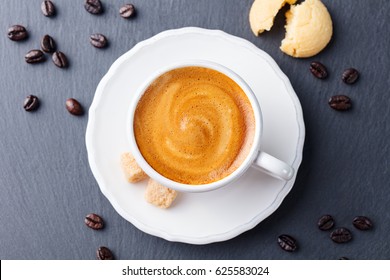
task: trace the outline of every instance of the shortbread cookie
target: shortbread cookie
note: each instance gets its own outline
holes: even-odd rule
[[[266,30],[269,31],[273,25],[274,19],[278,12],[286,3],[290,4],[294,4],[297,0],[255,0],[250,10],[249,16],[249,20],[252,31],[257,36]]]
[[[331,16],[323,3],[319,0],[307,0],[299,5],[291,6],[291,9],[286,14],[286,36],[281,45],[280,49],[287,54],[294,57],[310,57],[316,55],[325,48],[331,39],[333,31]]]
[[[138,182],[147,178],[148,178],[147,174],[142,170],[136,162],[134,158],[131,154],[131,153],[126,152],[121,155],[121,165],[126,178],[128,182],[133,183]]]
[[[178,193],[174,190],[161,185],[157,182],[152,179],[149,179],[145,194],[145,197],[146,201],[152,204],[161,208],[168,208],[172,204],[175,199]]]

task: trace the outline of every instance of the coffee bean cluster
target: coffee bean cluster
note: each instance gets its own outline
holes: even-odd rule
[[[104,7],[101,1],[99,0],[86,0],[84,4],[84,7],[87,12],[93,15],[99,15],[103,13],[104,13]],[[106,48],[108,45],[108,41],[105,35],[98,33],[90,35],[90,42],[93,47],[101,49],[102,48]],[[132,4],[125,4],[119,8],[119,15],[123,18],[128,19],[132,18],[136,16],[136,10],[134,5]]]
[[[62,51],[57,51],[56,42],[50,35],[46,34],[41,38],[40,45],[41,49],[34,49],[27,52],[25,56],[25,61],[30,64],[35,64],[44,62],[46,59],[45,53],[52,55],[52,60],[55,65],[60,68],[67,68],[69,64],[66,56]],[[16,41],[20,41],[26,39],[28,36],[28,32],[24,26],[20,25],[12,25],[8,30],[8,36],[11,40]],[[41,10],[44,16],[49,17],[55,16],[56,10],[55,6],[52,1],[43,1],[41,5]]]
[[[348,228],[344,227],[340,227],[333,229],[335,225],[335,221],[332,215],[327,214],[320,217],[317,223],[318,228],[322,231],[328,231],[332,229],[329,236],[332,241],[339,244],[348,242],[352,240],[352,232]],[[283,235],[278,236],[277,242],[281,248],[285,251],[290,252],[295,252],[298,248],[298,243],[296,239],[290,235],[286,234],[281,234]],[[364,231],[372,229],[373,225],[372,220],[365,216],[357,216],[353,219],[352,224],[356,229]],[[343,260],[349,259],[345,257],[339,258]]]
[[[346,111],[352,109],[352,100],[347,96],[342,94],[340,95],[335,95],[329,98],[328,103],[331,108],[338,111]],[[317,61],[313,61],[310,65],[309,69],[313,76],[319,79],[326,79],[328,76],[328,71],[325,65]],[[353,68],[348,68],[343,72],[341,76],[341,80],[345,83],[350,85],[356,83],[359,77],[359,71]]]
[[[324,215],[319,218],[317,224],[318,228],[323,231],[327,231],[333,229],[329,236],[332,241],[339,244],[344,243],[350,242],[352,239],[352,232],[348,228],[344,227],[339,227],[334,229],[335,222],[334,218],[330,215]],[[328,103],[331,108],[338,111],[346,111],[352,109],[352,103],[351,98],[343,94],[334,95],[329,98]],[[313,76],[319,79],[326,79],[328,76],[328,71],[326,66],[320,62],[315,61],[310,64],[309,69]],[[349,68],[343,71],[341,76],[341,80],[346,84],[351,85],[357,82],[359,78],[359,71],[353,68]],[[364,216],[358,216],[354,218],[352,223],[354,227],[360,230],[367,230],[372,229],[373,225],[370,219]],[[340,260],[347,260],[347,257],[341,257]]]
[[[67,56],[57,48],[57,44],[53,37],[46,33],[40,40],[40,48],[29,50],[25,56],[25,62],[29,64],[36,64],[46,61],[46,56],[50,54],[53,64],[59,68],[68,68],[69,64]],[[12,25],[7,32],[7,37],[11,40],[17,42],[28,39],[28,31],[23,25]],[[84,218],[85,225],[94,230],[102,230],[105,225],[103,218],[97,214],[91,213]],[[84,115],[84,110],[81,104],[75,98],[68,98],[65,103],[65,107],[70,114],[77,116]],[[100,0],[85,0],[84,7],[87,12],[94,15],[98,15],[104,13],[104,8]],[[108,39],[102,34],[96,33],[89,36],[90,42],[92,46],[100,49],[108,47]],[[28,95],[25,99],[23,105],[24,110],[28,112],[36,111],[39,108],[40,102],[38,97],[34,95]],[[119,8],[119,14],[122,18],[129,19],[135,17],[136,11],[134,4],[126,4]],[[56,8],[53,2],[48,0],[42,2],[41,7],[42,14],[46,17],[54,17],[56,14]],[[104,246],[97,248],[96,255],[97,259],[102,260],[111,260],[115,259],[111,250]]]
[[[320,217],[317,223],[318,228],[322,231],[328,231],[332,229],[329,236],[332,241],[339,244],[344,243],[350,242],[352,239],[352,232],[348,228],[344,227],[338,227],[334,229],[335,221],[331,215],[327,214]],[[357,229],[363,231],[369,230],[373,228],[373,224],[370,218],[363,216],[356,216],[352,222],[353,226]],[[345,256],[339,259],[347,259]]]
[[[86,226],[94,230],[102,230],[104,227],[105,223],[102,217],[97,214],[93,213],[91,213],[85,216],[84,222]],[[104,246],[102,246],[98,248],[96,252],[96,256],[98,260],[113,260],[115,259],[113,254],[111,250]]]
[[[53,64],[59,68],[64,69],[69,67],[69,61],[65,53],[57,49],[57,44],[53,37],[47,34],[41,38],[40,45],[40,49],[32,49],[25,54],[25,62],[29,64],[36,64],[46,62],[46,56],[50,54]],[[26,40],[28,37],[28,30],[23,26],[18,24],[10,26],[7,32],[7,37],[11,40],[16,42]],[[102,2],[99,0],[85,0],[84,7],[87,12],[94,15],[98,15],[104,13],[104,8]],[[65,106],[69,113],[76,116],[81,116],[85,112],[82,106],[75,98],[70,98],[65,101]],[[101,49],[108,47],[108,41],[105,35],[98,33],[91,35],[89,39],[92,46]],[[23,106],[26,111],[31,112],[36,111],[39,106],[39,98],[34,95],[28,95],[25,100]],[[136,13],[135,5],[131,4],[125,4],[119,8],[119,14],[122,18],[129,19],[135,17]],[[41,2],[41,8],[42,14],[46,17],[54,17],[56,14],[56,8],[53,2],[49,0]]]

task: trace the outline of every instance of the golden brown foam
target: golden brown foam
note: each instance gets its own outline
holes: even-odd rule
[[[160,174],[174,181],[193,185],[210,183],[222,179],[238,168],[248,154],[253,141],[254,129],[254,115],[249,101],[242,89],[232,80],[225,75],[217,71],[201,67],[184,67],[167,72],[155,80],[147,89],[137,105],[134,120],[134,131],[137,144],[145,160]]]

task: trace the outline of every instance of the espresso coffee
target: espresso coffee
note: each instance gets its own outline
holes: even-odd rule
[[[146,90],[137,105],[134,117],[133,127],[136,141],[140,152],[152,168],[165,177],[180,183],[196,185],[211,183],[219,180],[227,176],[237,169],[245,159],[249,152],[252,145],[255,131],[255,119],[251,104],[245,93],[236,82],[224,74],[208,68],[193,66],[175,69],[167,72],[156,79]]]

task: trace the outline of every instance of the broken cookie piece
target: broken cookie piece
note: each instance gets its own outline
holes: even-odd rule
[[[316,55],[326,47],[332,37],[333,29],[331,16],[323,3],[319,0],[305,0],[302,4],[294,6],[286,13],[286,36],[281,45],[280,49],[287,54],[294,57],[310,57]]]
[[[174,190],[166,187],[160,184],[152,179],[149,179],[145,194],[145,197],[146,201],[152,204],[161,208],[168,208],[172,204],[175,199],[178,193]]]
[[[250,25],[253,33],[257,36],[266,30],[269,31],[273,25],[274,19],[278,12],[286,3],[290,4],[294,4],[297,0],[255,0],[250,10],[249,17]]]
[[[133,183],[138,182],[147,178],[148,178],[147,174],[142,170],[136,162],[134,157],[130,153],[126,152],[121,155],[121,163],[122,169],[128,182]]]

